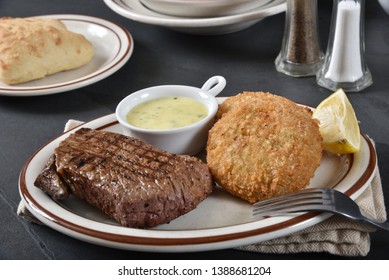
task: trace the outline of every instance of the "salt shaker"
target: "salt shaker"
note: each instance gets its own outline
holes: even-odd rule
[[[330,36],[328,42],[327,50],[322,68],[317,72],[317,84],[333,91],[339,88],[349,92],[353,92],[360,91],[372,84],[372,76],[366,64],[364,55],[365,51],[364,42],[364,12],[365,0],[334,0],[330,31]]]
[[[317,71],[320,67],[324,56],[320,48],[318,36],[317,4],[317,0],[287,0],[287,4],[284,33],[281,50],[275,61],[276,70],[287,75],[296,77],[315,76]]]

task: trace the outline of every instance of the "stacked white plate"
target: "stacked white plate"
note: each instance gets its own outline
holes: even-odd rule
[[[286,0],[103,0],[112,10],[121,15],[132,20],[148,24],[161,26],[185,33],[210,35],[230,33],[242,30],[256,23],[266,17],[274,15],[285,11],[286,7]]]
[[[151,10],[159,13],[179,17],[216,17],[237,14],[246,12],[262,6],[272,1],[270,0],[140,0],[141,3]]]

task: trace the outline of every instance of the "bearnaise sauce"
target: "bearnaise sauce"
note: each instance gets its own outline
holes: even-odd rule
[[[163,97],[144,102],[136,106],[129,111],[126,117],[128,123],[137,127],[148,129],[161,130],[179,128],[193,124],[205,118],[208,114],[208,110],[205,105],[191,98],[185,97]]]

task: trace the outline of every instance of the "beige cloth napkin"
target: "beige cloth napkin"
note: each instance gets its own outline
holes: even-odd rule
[[[283,254],[317,252],[326,252],[335,255],[352,257],[361,256],[366,256],[370,249],[370,233],[376,230],[375,228],[364,223],[353,221],[338,215],[334,215],[320,223],[290,235],[259,243],[235,248],[241,250],[262,253]],[[386,220],[386,212],[380,176],[378,168],[370,185],[356,200],[362,211],[365,214],[380,221]],[[29,221],[33,222],[40,223],[26,208],[22,200],[17,210],[17,214]],[[84,123],[76,120],[69,120],[66,124],[65,131]]]

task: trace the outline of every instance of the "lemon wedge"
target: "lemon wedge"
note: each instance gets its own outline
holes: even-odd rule
[[[314,118],[320,121],[319,128],[320,132],[323,138],[323,148],[328,151],[340,154],[345,154],[358,152],[360,148],[361,139],[359,125],[354,110],[345,93],[342,89],[339,89],[321,102],[314,111],[313,118]]]

